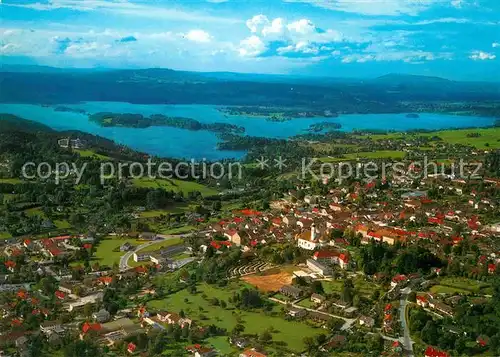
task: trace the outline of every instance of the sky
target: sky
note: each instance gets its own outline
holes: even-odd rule
[[[500,72],[500,0],[176,0],[0,0],[0,64],[33,64],[60,67],[91,68],[144,68],[157,67],[196,71],[224,71],[248,73],[266,73],[334,77],[374,77],[390,73],[401,73],[436,76],[459,80],[495,80]]]

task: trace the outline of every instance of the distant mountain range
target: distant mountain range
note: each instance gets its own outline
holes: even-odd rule
[[[99,72],[134,73],[165,78],[166,77],[201,78],[211,78],[219,80],[244,81],[273,82],[320,82],[339,83],[368,81],[385,82],[423,82],[427,83],[432,82],[453,82],[440,77],[391,73],[375,78],[326,77],[316,76],[311,76],[260,74],[229,72],[199,72],[181,71],[165,68],[125,69],[89,68],[63,68],[46,66],[30,65],[1,65],[0,72],[50,73],[80,73]]]
[[[437,77],[419,76],[400,74],[389,74],[374,79],[330,78],[230,73],[230,72],[210,73],[179,71],[158,68],[113,70],[68,69],[34,66],[3,66],[0,72],[0,102],[9,103],[54,104],[74,103],[84,101],[117,101],[148,104],[198,104],[287,107],[326,110],[339,113],[383,113],[413,111],[422,107],[409,108],[401,103],[422,102],[470,102],[474,103],[488,101],[500,102],[500,83],[458,82]]]

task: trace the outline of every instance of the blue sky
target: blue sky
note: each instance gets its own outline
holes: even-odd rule
[[[493,80],[500,70],[500,1],[496,0],[211,0],[204,1],[139,0],[1,0],[0,40],[1,62],[7,64],[37,64],[62,67],[85,67],[130,68],[163,67],[183,70],[294,74],[343,77],[372,77],[392,72],[441,76],[453,79]]]

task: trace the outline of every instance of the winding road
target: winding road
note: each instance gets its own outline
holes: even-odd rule
[[[399,307],[401,327],[404,331],[403,342],[406,352],[409,357],[414,357],[413,347],[413,343],[414,343],[411,339],[408,323],[406,316],[406,310],[408,301],[407,300],[408,296],[411,292],[411,288],[407,287],[401,291],[400,308]]]

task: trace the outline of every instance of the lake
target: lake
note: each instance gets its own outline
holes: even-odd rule
[[[419,114],[421,118],[407,118],[405,114],[356,114],[342,115],[337,118],[299,118],[285,122],[271,122],[264,118],[245,116],[231,116],[217,110],[217,106],[205,105],[145,105],[120,102],[85,102],[78,104],[62,105],[77,109],[82,109],[89,113],[103,112],[134,113],[145,115],[160,114],[193,118],[203,123],[211,123],[215,122],[230,123],[245,127],[247,135],[274,138],[286,138],[299,134],[305,133],[311,124],[327,121],[340,123],[343,131],[352,131],[356,129],[368,129],[404,131],[414,129],[425,129],[436,130],[450,128],[477,127],[491,126],[494,122],[495,118],[446,115],[427,113]],[[56,112],[53,107],[43,107],[39,105],[21,104],[0,104],[0,112],[13,114],[24,118],[42,123],[58,131],[69,130],[78,130],[101,136],[154,156],[216,160],[227,158],[241,158],[246,153],[241,151],[220,151],[216,149],[218,139],[215,133],[204,131],[192,131],[169,127],[153,127],[141,129],[132,128],[102,127],[90,121],[87,115],[73,112]]]

